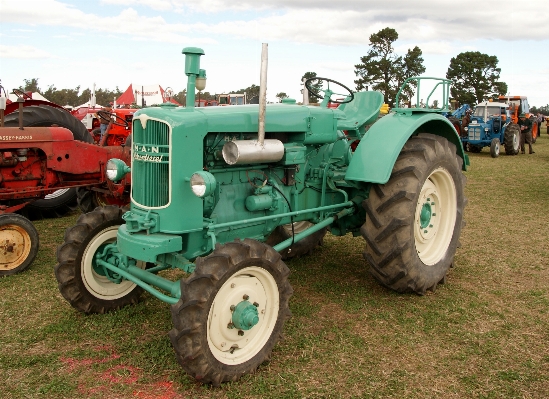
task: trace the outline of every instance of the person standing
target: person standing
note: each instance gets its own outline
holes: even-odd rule
[[[101,142],[105,133],[110,127],[112,120],[109,116],[108,119],[103,113],[99,113],[98,115],[100,122],[100,138],[99,142]],[[112,112],[112,107],[109,103],[102,109],[103,112],[111,114]]]
[[[525,155],[525,143],[529,144],[529,154],[533,154],[535,153],[532,148],[532,121],[530,118],[526,118],[526,116],[523,112],[519,116],[518,124],[520,128],[521,132],[520,143],[521,153]]]
[[[472,110],[468,109],[465,114],[461,122],[461,132],[460,132],[462,137],[467,137],[468,135],[467,131],[464,129],[470,124],[471,118]]]

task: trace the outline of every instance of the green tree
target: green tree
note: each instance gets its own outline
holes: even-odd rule
[[[406,56],[400,56],[394,53],[393,43],[398,39],[398,33],[394,29],[387,27],[370,36],[370,48],[367,54],[360,59],[362,63],[355,65],[355,74],[358,78],[355,82],[358,91],[370,88],[374,90],[379,91],[384,94],[384,101],[393,107],[396,95],[403,82],[408,78],[414,76],[418,76],[425,72],[425,68],[423,64],[422,51],[417,45],[412,49],[408,49]],[[413,87],[409,87],[402,95],[402,100],[407,102],[413,94]]]
[[[183,89],[183,90],[174,95],[174,97],[173,97],[178,103],[182,105],[186,105],[186,89]]]
[[[106,89],[96,89],[96,103],[103,106],[114,101],[114,99],[118,97],[123,93],[117,86],[114,91]],[[142,104],[137,104],[140,105]]]
[[[451,58],[449,67],[446,76],[448,79],[452,80],[451,95],[454,99],[458,100],[460,104],[468,104],[473,105],[489,99],[495,99],[499,95],[504,95],[507,91],[508,85],[503,82],[499,82],[501,69],[497,67],[498,59],[496,56],[491,56],[477,51],[460,53],[455,57]]]
[[[79,95],[75,105],[76,106],[83,104],[87,104],[90,103],[91,99],[91,89],[87,88],[86,87]]]
[[[312,88],[317,92],[321,90],[322,88],[322,84],[318,81],[312,81],[310,84],[311,88]],[[315,72],[307,72],[302,76],[302,80],[305,79],[309,79],[317,77],[317,73]],[[309,103],[318,103],[318,98],[314,96],[309,92],[308,96],[309,98]]]
[[[19,90],[26,92],[30,91],[31,92],[37,92],[41,94],[43,94],[40,89],[38,85],[38,78],[32,78],[30,79],[23,79],[25,84],[24,85],[19,87]]]
[[[47,90],[43,93],[44,97],[50,101],[63,106],[69,105],[74,107],[81,104],[78,102],[79,98],[80,86],[78,86],[74,89],[64,89],[58,90],[54,85],[50,85]]]
[[[247,102],[251,104],[252,99],[257,98],[255,97],[259,98],[260,86],[255,86],[257,85],[253,84],[251,86],[245,89],[241,89],[237,91],[233,92],[236,94],[246,94]]]
[[[289,97],[285,92],[278,92],[280,93],[276,94],[276,98],[280,99],[279,100],[279,102],[282,102],[282,100]]]

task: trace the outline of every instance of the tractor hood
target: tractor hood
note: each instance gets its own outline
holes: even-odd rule
[[[191,126],[199,124],[203,135],[212,132],[241,133],[258,133],[259,105],[243,105],[240,106],[188,108],[168,106],[142,109],[135,114],[135,119],[144,114],[152,118],[163,120],[175,130],[182,126],[186,130]],[[303,106],[291,104],[269,104],[266,108],[266,114],[265,129],[267,133],[305,133],[305,144],[333,142],[337,136],[337,120],[345,117],[341,110],[307,106]]]

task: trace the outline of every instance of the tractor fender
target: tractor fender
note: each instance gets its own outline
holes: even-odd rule
[[[354,152],[345,175],[345,180],[384,184],[388,181],[397,158],[406,142],[412,135],[420,133],[429,133],[441,136],[447,139],[455,145],[457,155],[464,159],[463,170],[465,170],[469,162],[462,146],[461,141],[451,122],[446,118],[438,114],[423,112],[407,113],[393,112],[374,123],[362,139]]]
[[[70,112],[63,107],[55,103],[47,101],[35,99],[28,99],[23,102],[23,107],[44,105],[52,107],[58,108],[67,112]],[[19,107],[19,102],[12,102],[7,104],[4,113],[5,116],[16,111],[18,111]]]

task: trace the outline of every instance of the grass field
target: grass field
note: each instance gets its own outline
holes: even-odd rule
[[[327,236],[323,246],[312,255],[289,262],[291,283],[295,291],[290,303],[293,316],[285,326],[285,339],[275,347],[271,361],[238,382],[215,388],[197,383],[186,375],[177,363],[167,333],[172,327],[169,306],[146,294],[140,304],[111,314],[86,316],[75,311],[60,295],[53,272],[56,247],[62,243],[65,228],[74,224],[77,214],[60,219],[35,222],[42,242],[40,252],[32,267],[26,272],[0,280],[0,398],[302,398],[328,397],[342,398],[547,398],[549,392],[549,138],[544,127],[531,155],[490,157],[488,147],[479,154],[470,154],[471,166],[467,176],[466,194],[469,200],[465,215],[467,224],[462,232],[461,243],[446,284],[424,296],[397,294],[378,285],[369,274],[362,256],[363,238]]]

